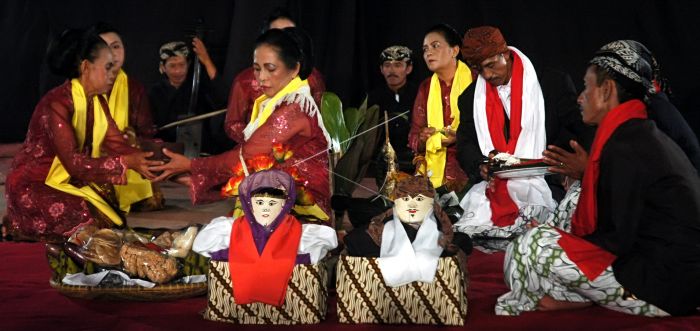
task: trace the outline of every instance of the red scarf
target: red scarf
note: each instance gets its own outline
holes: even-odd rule
[[[504,107],[498,94],[497,88],[488,83],[486,85],[486,104],[485,102],[487,121],[490,135],[494,148],[500,152],[514,153],[521,130],[523,79],[523,64],[516,52],[510,51],[513,58],[511,81],[511,100],[509,129],[510,137],[507,143],[504,133],[505,119]],[[517,217],[519,209],[508,193],[507,180],[496,178],[494,180],[495,190],[487,189],[486,193],[492,213],[492,221],[495,226],[503,227],[512,225]]]
[[[260,302],[279,307],[284,303],[288,283],[292,274],[302,231],[302,227],[298,220],[291,215],[287,215],[271,235],[261,255],[257,251],[250,226],[244,216],[240,217],[233,223],[229,251],[229,267],[232,281],[233,293],[236,304],[246,304],[256,302]]]
[[[602,150],[610,137],[620,125],[631,119],[647,119],[646,106],[639,100],[634,99],[621,104],[613,109],[604,117],[599,125],[591,149],[591,153],[584,174],[581,192],[577,207],[573,216],[571,230],[572,235],[564,234],[558,242],[570,258],[590,280],[594,280],[615,260],[616,256],[609,252],[581,238],[594,232],[597,226],[597,192],[600,169],[600,159]]]

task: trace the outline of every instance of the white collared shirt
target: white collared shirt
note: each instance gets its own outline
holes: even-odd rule
[[[510,118],[511,95],[511,84],[512,78],[507,84],[499,86],[497,86],[497,90],[498,94],[508,118]]]

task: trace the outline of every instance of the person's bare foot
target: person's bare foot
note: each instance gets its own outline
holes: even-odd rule
[[[531,229],[539,226],[540,225],[536,218],[531,218],[529,222],[526,223],[526,227],[527,229]]]
[[[579,309],[591,306],[594,302],[576,302],[562,301],[556,300],[546,294],[539,302],[538,305],[537,310],[542,311],[549,311],[566,310]]]

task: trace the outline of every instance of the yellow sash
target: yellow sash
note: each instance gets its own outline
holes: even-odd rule
[[[122,219],[105,200],[89,186],[78,188],[70,184],[70,175],[62,164],[58,157],[55,157],[44,184],[60,191],[83,198],[92,204],[108,217],[117,225],[123,225]],[[76,134],[78,146],[81,150],[85,142],[85,134],[87,106],[87,100],[82,86],[77,79],[71,80],[72,88],[72,96],[75,110],[72,119],[72,124]],[[94,99],[94,117],[92,151],[91,155],[94,159],[100,156],[100,145],[107,131],[107,119],[101,106],[99,101],[96,96]]]
[[[120,209],[126,212],[129,212],[131,204],[153,196],[151,183],[137,172],[130,169],[127,172],[127,185],[114,185],[116,194],[120,204]],[[109,98],[109,107],[112,117],[121,132],[129,125],[129,101],[128,78],[124,71],[120,70],[116,78],[111,92]]]
[[[108,102],[111,115],[121,132],[123,130],[129,125],[128,121],[129,103],[128,82],[128,78],[124,71],[120,70],[116,78],[111,92],[109,96],[109,102]]]
[[[278,100],[303,86],[308,86],[307,80],[302,80],[297,76],[291,81],[281,90],[271,98],[268,97],[264,94],[259,97],[255,100],[251,116],[251,123],[260,117],[257,126],[258,127],[262,126],[272,113]],[[265,105],[261,112],[260,110],[262,103],[269,100]]]
[[[439,187],[443,185],[445,170],[447,152],[447,148],[442,146],[442,139],[443,135],[439,132],[444,128],[442,96],[440,84],[437,74],[433,74],[431,79],[427,102],[427,121],[428,127],[436,128],[436,132],[426,141],[426,158],[428,170],[432,173],[430,180],[435,188]],[[458,60],[456,71],[452,83],[450,94],[451,117],[453,120],[451,124],[451,130],[456,131],[459,125],[460,113],[458,107],[458,98],[461,94],[472,82],[471,73],[467,65]]]

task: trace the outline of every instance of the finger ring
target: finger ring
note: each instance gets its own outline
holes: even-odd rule
[[[560,162],[559,166],[561,167],[565,167],[565,164],[562,162]]]

